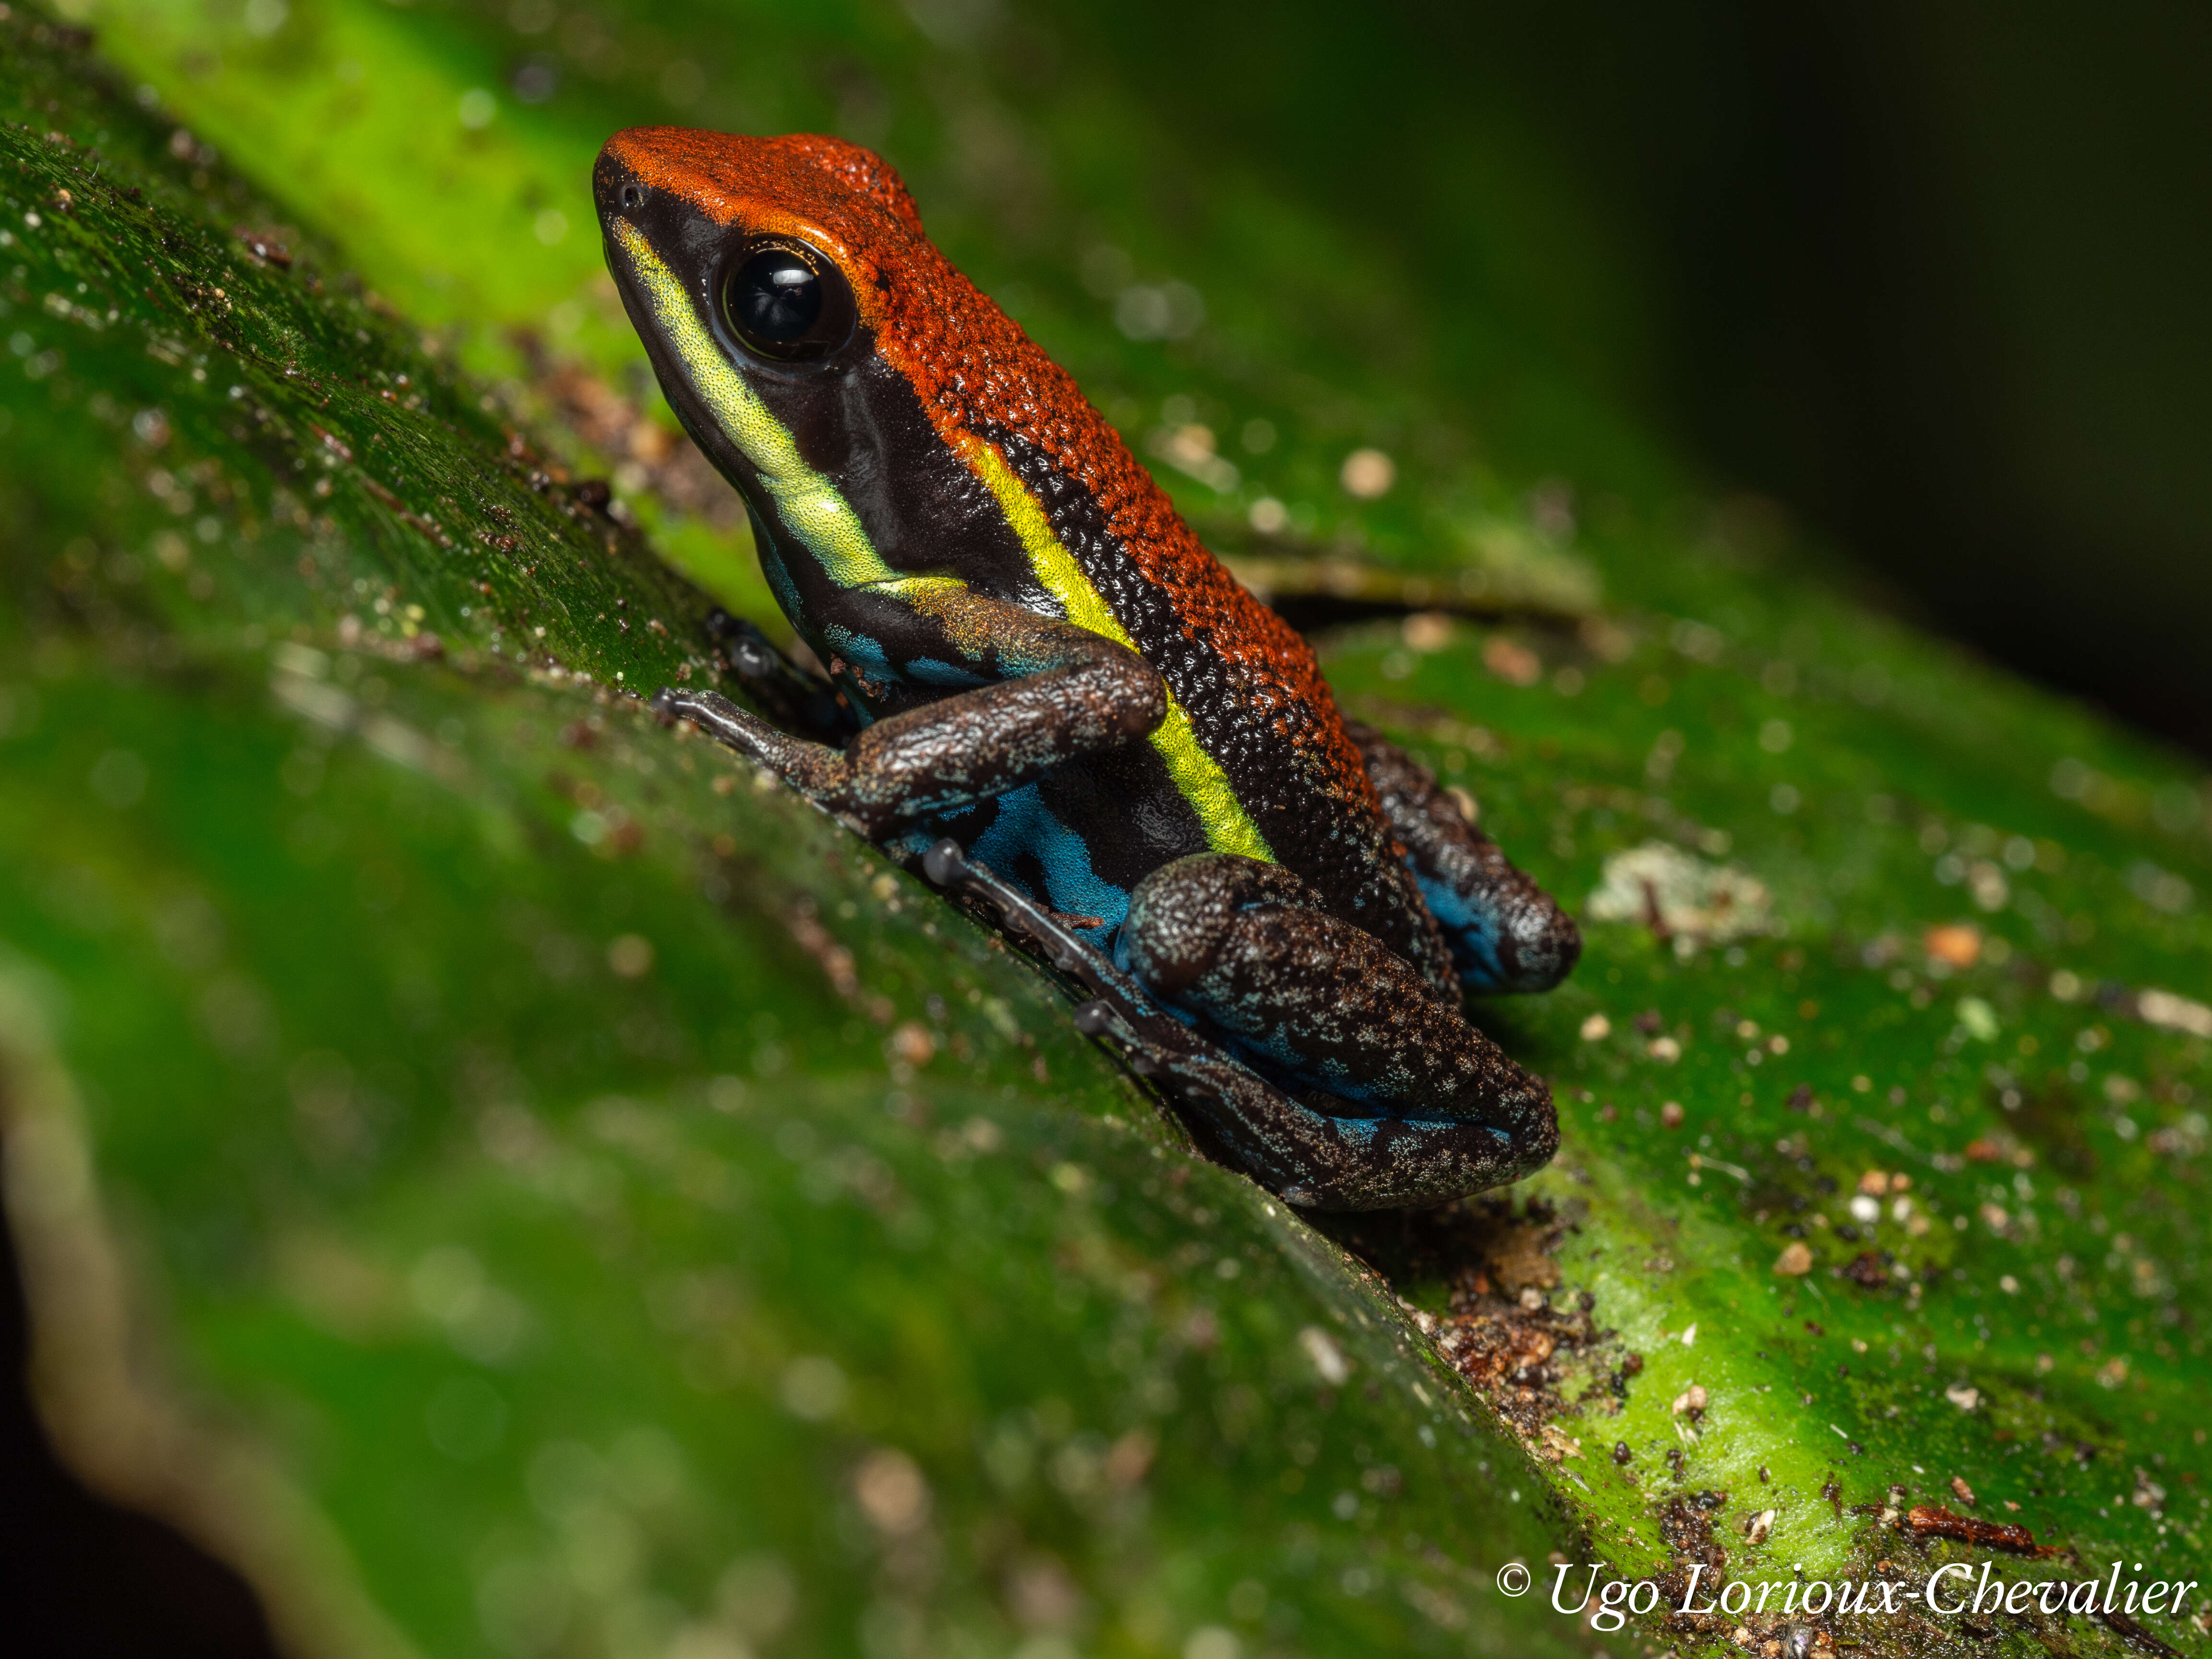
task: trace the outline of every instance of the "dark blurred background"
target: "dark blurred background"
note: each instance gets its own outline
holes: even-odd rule
[[[1176,126],[1370,222],[1444,282],[1462,275],[1515,293],[1516,314],[1548,319],[1550,350],[1625,398],[1709,476],[1775,496],[1808,532],[1875,574],[1905,608],[2030,675],[2212,756],[2212,677],[2203,641],[2212,592],[2212,8],[2178,5],[1716,0],[1556,0],[1546,6],[1226,4],[1134,0],[1062,15]],[[1523,217],[1533,246],[1474,246],[1454,193],[1490,185],[1483,154],[1525,148],[1524,176],[1557,183]],[[1578,286],[1577,260],[1610,267]]]
[[[1265,11],[1214,0],[1128,0],[1057,11],[1060,38],[1155,106],[1163,126],[1373,227],[1442,290],[1501,294],[1545,336],[1526,351],[1628,404],[1707,477],[1771,495],[1820,540],[1876,576],[1893,602],[2018,669],[2212,757],[2212,676],[2200,641],[2212,614],[2212,7],[2014,3],[1583,0],[1482,8],[1423,0],[1387,9],[1282,0]],[[265,1655],[270,1639],[243,1585],[171,1533],[82,1494],[52,1462],[21,1395],[21,1313],[10,1261],[0,1252],[0,1598],[27,1652]],[[1511,366],[1443,319],[1437,343],[1474,382]],[[1463,191],[1532,187],[1542,187],[1504,216],[1453,211]],[[1522,467],[1556,465],[1540,420],[1517,425]]]
[[[255,1595],[239,1576],[167,1525],[92,1495],[57,1461],[33,1413],[28,1386],[26,1313],[13,1240],[0,1226],[0,1651],[45,1659],[276,1659],[276,1650]]]

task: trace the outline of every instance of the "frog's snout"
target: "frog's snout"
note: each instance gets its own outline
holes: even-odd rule
[[[646,205],[650,191],[627,160],[619,151],[624,134],[617,134],[601,149],[593,167],[592,185],[595,206],[603,228],[617,217],[634,215]]]

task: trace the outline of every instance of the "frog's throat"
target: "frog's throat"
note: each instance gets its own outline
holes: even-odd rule
[[[663,340],[676,357],[720,433],[726,435],[752,467],[781,526],[842,586],[899,588],[916,581],[891,568],[874,547],[859,515],[829,478],[805,463],[794,438],[732,368],[701,320],[685,288],[635,226],[617,217],[610,224]],[[1135,644],[1052,529],[1043,510],[994,447],[963,434],[960,457],[992,492],[1024,548],[1034,574],[1075,624],[1135,650]],[[1272,849],[1241,803],[1221,766],[1199,743],[1187,710],[1170,690],[1167,714],[1148,738],[1179,792],[1195,811],[1210,848],[1273,862]]]

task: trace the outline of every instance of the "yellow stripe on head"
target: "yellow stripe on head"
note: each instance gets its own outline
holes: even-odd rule
[[[755,470],[784,530],[817,560],[830,579],[848,588],[880,584],[896,589],[957,586],[945,578],[900,577],[875,549],[857,514],[830,479],[805,462],[794,438],[737,372],[701,319],[685,288],[635,227],[617,217],[611,226],[659,330],[720,432],[727,435]],[[994,495],[1024,549],[1035,574],[1075,624],[1135,650],[1133,642],[1049,526],[1042,508],[993,446],[969,436],[959,442],[964,459]],[[1170,690],[1166,718],[1149,737],[1178,789],[1196,811],[1211,848],[1273,861],[1273,854],[1218,763],[1199,745],[1187,711]]]
[[[1052,528],[1040,504],[1013,472],[997,447],[970,436],[959,445],[971,468],[992,492],[1023,545],[1036,579],[1061,603],[1069,622],[1135,650],[1134,643]],[[1148,739],[1164,761],[1176,787],[1194,809],[1212,849],[1275,862],[1272,849],[1243,805],[1220,765],[1200,745],[1187,711],[1170,690],[1166,717]]]
[[[657,255],[643,234],[626,221],[616,218],[611,226],[660,331],[715,422],[755,468],[783,526],[798,543],[815,556],[832,580],[848,587],[891,580],[896,576],[873,546],[858,515],[830,479],[806,464],[792,434],[774,416],[732,366],[701,320],[682,282]]]

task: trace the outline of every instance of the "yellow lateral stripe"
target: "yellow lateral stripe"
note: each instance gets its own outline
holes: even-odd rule
[[[1134,649],[1134,643],[1052,529],[1039,503],[1016,476],[995,447],[970,436],[961,446],[971,467],[992,491],[1024,547],[1039,581],[1062,603],[1069,622]],[[1211,848],[1273,862],[1272,849],[1245,810],[1220,766],[1198,743],[1187,711],[1170,690],[1167,715],[1149,738],[1177,787],[1196,811]]]
[[[819,562],[831,579],[849,588],[872,584],[906,585],[875,549],[857,514],[830,480],[805,463],[793,436],[732,368],[702,324],[684,286],[634,225],[617,218],[612,227],[661,331],[715,420],[757,470],[783,525]],[[1050,528],[1042,509],[994,447],[970,437],[962,446],[968,461],[991,489],[1026,550],[1039,580],[1060,601],[1072,623],[1134,649],[1134,644]],[[1197,812],[1211,848],[1272,861],[1274,856],[1217,763],[1198,744],[1187,712],[1170,690],[1168,715],[1150,737],[1176,785]],[[945,579],[920,579],[933,587]]]
[[[635,227],[617,217],[612,224],[664,337],[670,343],[722,431],[727,434],[757,469],[786,529],[819,561],[831,579],[848,587],[893,580],[896,574],[878,554],[856,513],[829,479],[805,463],[790,431],[778,422],[730,364],[702,322],[684,286]]]

